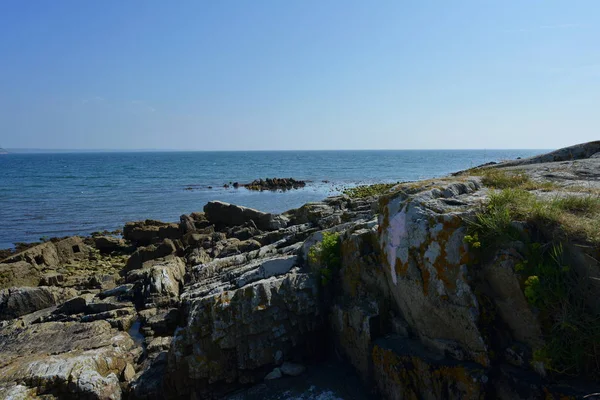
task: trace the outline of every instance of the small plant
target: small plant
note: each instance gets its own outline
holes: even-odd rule
[[[339,270],[341,263],[341,245],[339,233],[335,232],[323,232],[323,240],[320,242],[310,247],[308,255],[309,262],[318,268],[319,279],[322,285],[327,285],[331,280],[335,271]]]

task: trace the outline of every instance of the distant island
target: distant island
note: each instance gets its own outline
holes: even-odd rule
[[[9,153],[9,152],[1,147],[0,148],[0,155],[10,154]]]

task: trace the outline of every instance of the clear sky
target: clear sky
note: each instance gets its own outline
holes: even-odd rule
[[[600,138],[600,0],[577,1],[489,0],[356,1],[350,0],[226,0],[130,1],[102,0],[46,1],[0,0],[0,147],[11,148],[243,150],[274,149],[555,148]]]

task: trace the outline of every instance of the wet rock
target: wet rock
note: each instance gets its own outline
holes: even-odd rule
[[[302,188],[306,186],[306,181],[297,180],[292,178],[269,178],[265,179],[257,179],[250,183],[242,185],[250,190],[262,191],[265,190],[284,190],[297,189]],[[233,185],[236,187],[237,182]]]

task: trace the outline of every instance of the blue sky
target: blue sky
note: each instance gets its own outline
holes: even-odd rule
[[[477,0],[367,1],[338,0],[174,1],[41,1],[7,0],[0,2],[0,146],[11,148],[242,150],[273,149],[555,148],[599,138],[600,116],[600,1]]]

